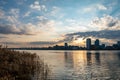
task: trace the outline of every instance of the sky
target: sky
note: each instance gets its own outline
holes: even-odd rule
[[[95,38],[96,39],[100,39],[101,43],[105,43],[106,45],[110,45],[115,43],[120,40],[120,4],[119,6],[120,0],[0,0],[0,44],[3,45],[7,45],[10,47],[31,47],[52,46],[58,44],[58,45],[62,45],[66,42],[70,44],[71,45],[85,46],[85,42],[86,38],[91,38],[94,43]]]

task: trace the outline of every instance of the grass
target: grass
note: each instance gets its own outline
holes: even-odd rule
[[[22,52],[6,49],[8,48],[2,48],[0,45],[0,80],[48,80],[50,73],[50,71],[48,65],[44,64],[44,63],[35,53],[33,54],[26,52]]]

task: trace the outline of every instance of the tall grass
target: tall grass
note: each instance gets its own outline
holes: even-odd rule
[[[8,48],[2,48],[0,45],[0,80],[47,80],[49,79],[50,71],[47,65],[45,64],[44,63],[35,53],[33,54],[26,52],[22,52],[6,49]]]

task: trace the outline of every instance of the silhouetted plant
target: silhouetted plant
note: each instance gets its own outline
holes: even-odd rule
[[[22,52],[6,49],[8,48],[2,48],[2,46],[0,46],[0,80],[47,80],[49,79],[50,71],[48,65],[44,64],[43,60],[40,59],[39,56],[38,57],[35,53],[33,54],[26,52]]]

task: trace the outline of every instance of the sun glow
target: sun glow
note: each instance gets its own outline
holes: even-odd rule
[[[79,38],[73,41],[74,46],[75,45],[82,46],[84,46],[84,39],[83,38]]]
[[[73,42],[78,43],[83,42],[83,38],[79,38]]]

